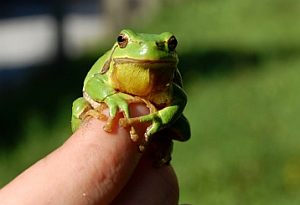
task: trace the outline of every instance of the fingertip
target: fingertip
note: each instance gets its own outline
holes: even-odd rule
[[[95,204],[109,204],[118,194],[128,181],[139,161],[141,156],[136,146],[131,140],[127,130],[120,127],[113,133],[108,133],[103,131],[104,121],[92,118],[87,121],[60,147],[36,163],[21,174],[9,184],[1,189],[1,196],[0,203],[11,200],[13,195],[14,204],[36,204],[37,200],[41,204],[45,204],[50,201],[54,204],[84,204],[88,203]]]
[[[149,108],[146,107],[145,104],[139,103],[133,103],[135,104],[130,104],[129,108],[130,110],[131,117],[136,117],[145,115],[149,113]]]
[[[165,165],[159,168],[154,167],[152,160],[144,156],[139,163],[133,175],[129,182],[114,201],[112,204],[116,205],[127,204],[136,205],[140,204],[149,205],[155,204],[160,205],[168,204],[173,205],[177,205],[179,200],[179,188],[177,178],[173,167],[169,165]]]

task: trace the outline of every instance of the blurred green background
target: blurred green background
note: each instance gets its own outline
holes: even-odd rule
[[[81,87],[86,73],[97,58],[112,45],[115,37],[120,29],[129,27],[139,32],[154,33],[169,31],[174,32],[179,42],[178,52],[180,59],[180,66],[189,100],[185,113],[190,121],[192,129],[192,139],[185,143],[175,143],[172,163],[176,170],[181,188],[180,202],[194,204],[252,204],[286,204],[291,205],[300,203],[300,134],[299,129],[300,117],[300,1],[292,0],[179,0],[175,1],[163,1],[145,17],[134,16],[128,21],[111,28],[111,35],[93,45],[82,55],[75,59],[62,61],[48,65],[40,72],[37,67],[28,81],[19,86],[3,91],[1,95],[1,126],[2,132],[0,146],[0,186],[4,185],[27,167],[63,143],[70,133],[71,102],[81,94]]]

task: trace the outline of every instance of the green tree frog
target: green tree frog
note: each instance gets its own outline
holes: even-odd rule
[[[101,57],[97,60],[88,73],[84,81],[83,90],[83,97],[78,98],[73,102],[72,113],[72,131],[75,132],[86,117],[89,116],[107,120],[106,124],[103,129],[108,132],[112,131],[112,123],[117,113],[121,111],[125,117],[118,121],[121,126],[129,128],[132,141],[137,141],[141,138],[135,131],[134,124],[139,123],[150,123],[143,137],[143,144],[139,145],[141,151],[147,143],[153,151],[155,159],[158,164],[166,164],[171,160],[172,140],[187,141],[190,137],[190,127],[188,121],[182,113],[187,102],[187,97],[182,87],[182,79],[177,67],[178,61],[178,57],[176,51],[177,41],[174,35],[170,32],[166,32],[159,34],[154,34],[136,33],[128,28],[120,32],[113,47]],[[132,103],[145,103],[149,110],[149,114],[142,116],[134,117],[130,117],[129,106]],[[105,117],[102,112],[107,107],[109,111],[109,117]]]

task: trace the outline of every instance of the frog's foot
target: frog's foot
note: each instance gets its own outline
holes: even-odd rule
[[[107,116],[103,115],[105,114],[100,113],[97,111],[93,109],[90,110],[83,114],[83,116],[81,118],[84,120],[91,118],[94,118],[102,120],[107,120]]]
[[[148,142],[152,137],[152,136],[160,130],[161,130],[162,126],[161,118],[159,117],[157,112],[143,116],[135,117],[136,118],[131,118],[129,119],[129,123],[132,124],[139,122],[140,123],[151,122],[151,125],[148,127],[147,128],[145,134],[144,133],[145,141]]]
[[[123,118],[119,120],[119,123],[121,126],[126,128],[130,126],[133,127],[134,124],[148,122],[152,122],[152,123],[146,130],[145,135],[144,133],[145,141],[147,142],[150,140],[151,136],[160,130],[162,125],[160,118],[159,117],[158,118],[156,113],[152,113],[152,114],[126,119],[128,118]]]
[[[129,128],[130,126],[130,132],[129,130],[131,140],[135,142],[137,142],[139,138],[139,136],[134,127],[133,125],[132,127],[133,122],[132,124],[131,119],[134,119],[132,118],[122,118],[120,119],[119,120],[119,125],[124,128]]]
[[[89,109],[89,110],[83,113],[81,113],[83,114],[79,117],[83,120],[90,118],[95,118],[101,120],[105,120],[103,121],[107,120],[108,117],[107,116],[103,114],[103,111],[106,107],[107,106],[103,103],[102,102],[99,106],[93,109]]]
[[[135,142],[138,142],[136,141],[140,138],[139,137],[134,127],[132,126],[131,125],[130,131],[130,135],[131,139]]]
[[[137,116],[136,118],[135,118],[122,118],[119,120],[119,124],[121,127],[128,128],[130,127],[130,132],[129,130],[131,140],[138,143],[138,147],[140,152],[144,152],[146,145],[147,147],[148,141],[147,142],[146,138],[141,138],[135,129],[136,128],[132,125],[140,122]]]
[[[139,136],[134,127],[135,126],[131,126],[130,130],[129,134],[130,132],[130,137],[133,142],[137,142],[138,143],[138,147],[140,152],[144,152],[146,145],[147,147],[148,142],[144,139],[139,137]]]
[[[130,127],[130,134],[131,138],[134,142],[138,141],[139,137],[133,126],[134,124],[141,123],[141,119],[140,121],[139,117],[129,118],[124,117],[119,120],[119,125],[122,127],[126,128]],[[149,101],[137,96],[135,96],[128,101],[129,104],[134,103],[144,103],[149,110],[149,111],[151,114],[156,112],[157,110],[155,106]],[[144,146],[146,145],[140,145],[140,151],[144,150]],[[148,138],[146,138],[146,141],[148,141]]]
[[[148,127],[145,134],[145,140],[148,141],[152,138],[152,136],[160,130],[162,126],[162,122],[161,122],[160,118],[156,118],[156,116],[152,119],[152,123],[151,126]]]
[[[89,110],[82,114],[81,119],[84,120],[91,118],[95,118],[100,120],[107,121],[103,128],[106,132],[112,132],[113,122],[114,117],[108,117],[107,115],[103,114],[103,112],[107,107],[108,106],[104,103],[100,103],[96,108],[92,109]]]

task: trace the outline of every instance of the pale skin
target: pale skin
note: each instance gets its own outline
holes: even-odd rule
[[[176,176],[172,166],[163,166],[159,168],[154,168],[150,159],[146,153],[143,154],[137,151],[137,146],[130,138],[128,131],[115,123],[115,127],[112,133],[105,132],[102,128],[106,122],[91,118],[84,123],[63,145],[27,169],[7,185],[0,190],[0,204],[13,205],[51,204],[56,205],[81,205],[128,204],[132,205],[139,204],[171,204],[169,205],[178,204],[179,191]],[[144,105],[135,105],[130,107],[132,115],[137,116],[146,114],[148,112]],[[144,128],[139,127],[137,132],[145,132]],[[118,114],[117,120],[122,115]]]

